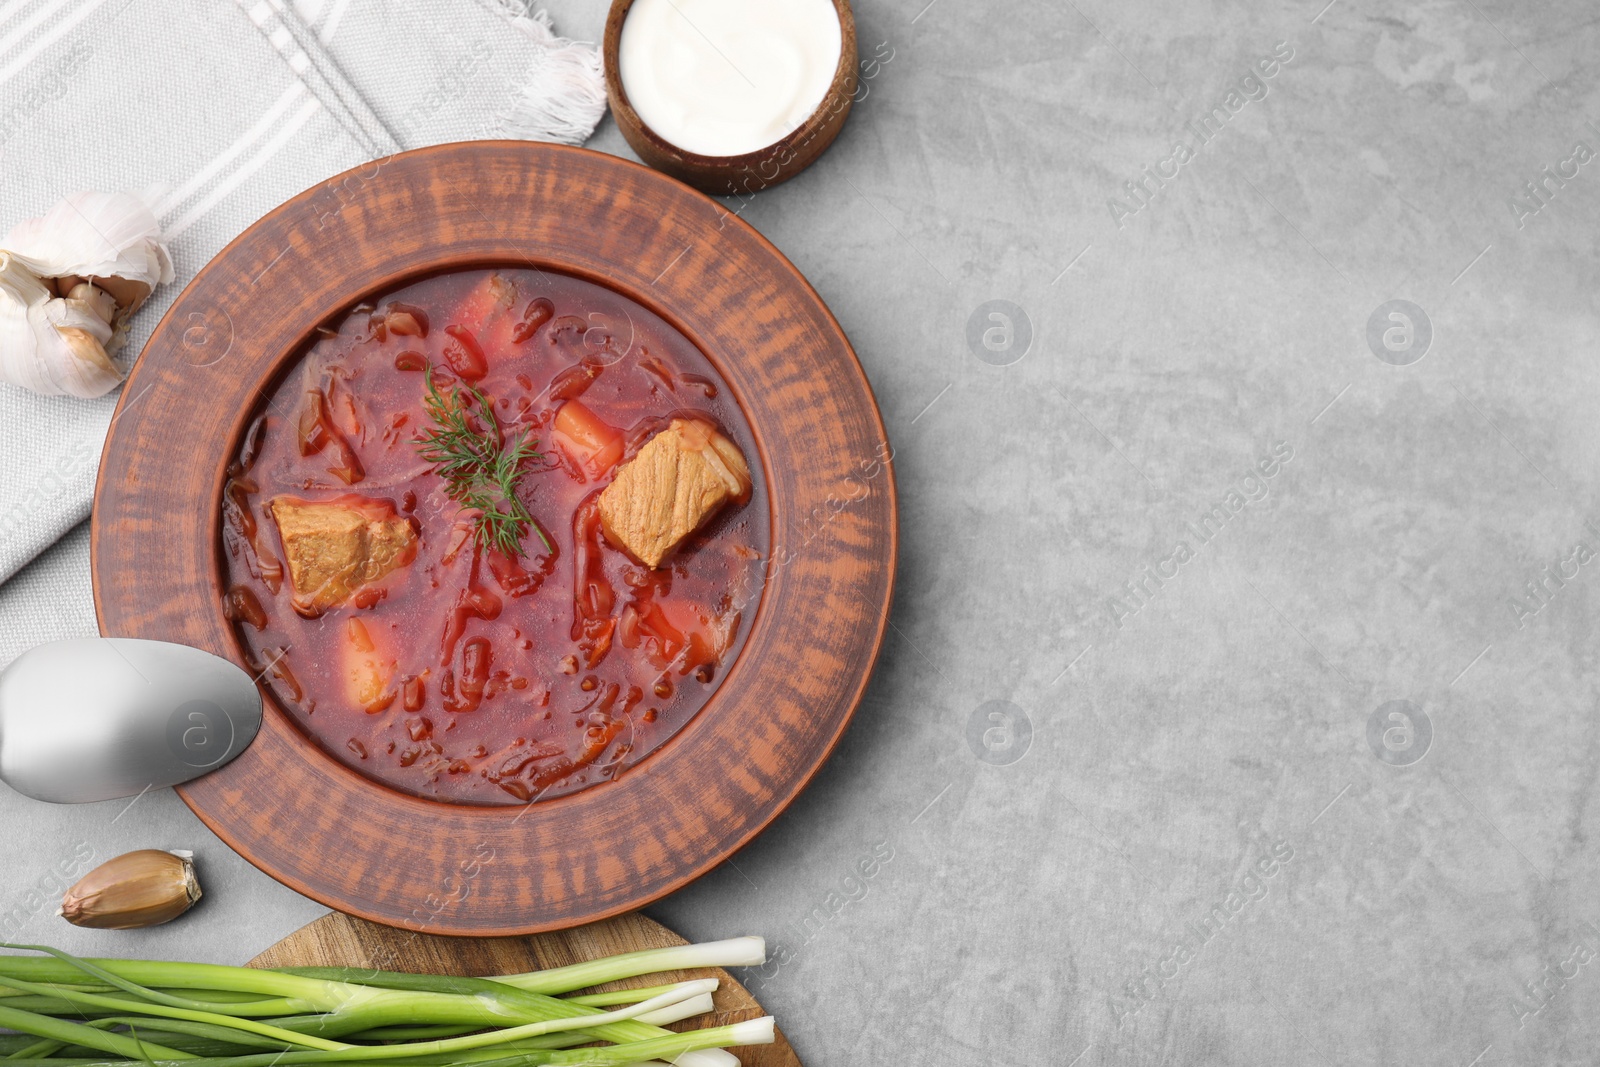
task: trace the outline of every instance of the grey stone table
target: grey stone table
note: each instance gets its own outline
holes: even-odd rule
[[[813,169],[742,209],[812,280],[850,334],[877,391],[894,445],[903,516],[901,578],[889,639],[867,698],[839,753],[789,813],[728,865],[650,910],[687,937],[763,932],[778,955],[749,980],[810,1064],[1589,1064],[1600,1054],[1600,937],[1595,624],[1600,592],[1600,379],[1595,254],[1600,195],[1600,26],[1591,3],[1490,0],[1237,4],[861,0],[858,13],[868,89],[839,141]],[[8,844],[4,933],[98,951],[241,960],[322,911],[244,865],[165,792],[89,809],[50,809],[0,797]],[[158,931],[104,935],[70,930],[47,913],[53,869],[144,845],[198,849],[209,896],[191,917]],[[602,4],[552,4],[564,31],[597,35]],[[629,154],[608,120],[594,146]]]

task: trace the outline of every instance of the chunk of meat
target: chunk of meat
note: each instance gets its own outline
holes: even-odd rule
[[[311,502],[278,495],[269,503],[287,556],[293,606],[299,614],[312,619],[346,600],[359,589],[410,563],[416,554],[417,532],[408,518],[398,515],[390,502],[349,494],[327,501]]]
[[[654,568],[682,541],[711,518],[727,501],[747,499],[752,484],[749,469],[737,446],[705,420],[679,418],[652,437],[634,457],[619,468],[612,482],[599,494],[599,509],[603,530],[610,540]]]

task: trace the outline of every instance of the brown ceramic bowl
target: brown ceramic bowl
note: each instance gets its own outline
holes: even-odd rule
[[[602,45],[609,103],[617,125],[631,147],[645,163],[704,192],[719,196],[748,196],[787,180],[809,166],[829,147],[845,123],[859,85],[857,40],[850,0],[833,0],[841,25],[841,55],[829,92],[813,114],[789,135],[759,151],[728,157],[707,156],[681,149],[648,128],[629,101],[621,81],[619,56],[622,27],[634,0],[612,0]]]
[[[103,634],[179,641],[243,662],[236,635],[223,613],[220,505],[224,467],[269,386],[299,357],[312,330],[368,296],[429,272],[501,263],[565,272],[609,286],[659,313],[710,357],[747,414],[771,501],[771,553],[765,590],[743,650],[706,706],[673,737],[618,780],[526,806],[479,807],[436,802],[391,790],[350,770],[322,751],[270,697],[262,733],[238,760],[179,789],[184,800],[223,840],[268,874],[329,906],[386,924],[445,934],[510,936],[574,926],[640,907],[706,872],[751,839],[790,803],[831,753],[859,701],[883,637],[896,569],[896,505],[889,446],[866,378],[837,322],[799,272],[761,236],[710,200],[642,166],[585,150],[521,142],[471,142],[414,151],[335,177],[270,212],[201,270],[160,322],[126,385],[102,456],[92,530],[95,600]]]

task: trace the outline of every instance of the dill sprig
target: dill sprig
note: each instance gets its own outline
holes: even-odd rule
[[[509,440],[504,440],[488,397],[471,385],[453,385],[446,396],[434,385],[431,366],[425,372],[427,395],[424,405],[436,425],[415,438],[421,458],[435,465],[435,470],[445,481],[448,494],[465,508],[478,510],[473,533],[482,548],[495,548],[512,559],[524,555],[520,542],[529,525],[537,532],[547,551],[554,551],[544,533],[516,492],[528,461],[544,459],[527,427]]]

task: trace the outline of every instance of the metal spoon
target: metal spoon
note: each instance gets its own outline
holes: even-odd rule
[[[39,645],[22,654],[0,673],[0,780],[29,797],[55,803],[78,803],[112,799],[189,781],[225,764],[251,744],[262,722],[262,698],[250,676],[232,662],[192,647],[166,642],[121,638],[72,638]]]

